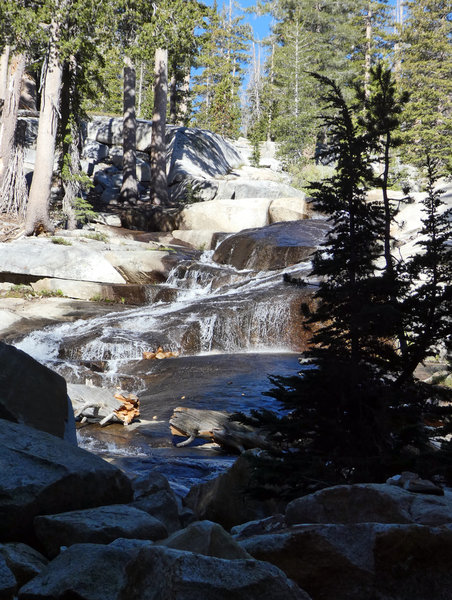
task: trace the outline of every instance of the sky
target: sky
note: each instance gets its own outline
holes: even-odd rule
[[[256,40],[261,40],[269,34],[270,30],[271,16],[265,15],[258,18],[256,15],[244,13],[245,21],[252,26]],[[255,0],[239,0],[238,2],[234,1],[234,15],[241,14],[237,7],[238,6],[245,9],[255,5]],[[229,0],[217,0],[218,7],[220,7],[224,4],[229,7]],[[204,0],[204,3],[209,6],[213,6],[213,0]]]

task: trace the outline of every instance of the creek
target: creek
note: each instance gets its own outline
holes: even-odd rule
[[[299,369],[298,356],[306,347],[306,335],[301,325],[300,304],[312,297],[312,286],[301,288],[284,281],[284,273],[293,278],[305,278],[310,268],[308,260],[283,269],[268,271],[243,271],[214,263],[211,252],[204,252],[199,260],[183,261],[173,268],[166,282],[159,285],[160,292],[151,296],[157,300],[136,308],[127,308],[90,319],[61,324],[33,332],[14,344],[65,377],[68,382],[86,384],[136,393],[140,399],[141,414],[146,424],[142,426],[111,425],[102,429],[95,425],[81,426],[78,431],[79,444],[131,472],[141,472],[156,468],[166,475],[175,489],[182,494],[193,484],[213,476],[230,465],[235,458],[207,444],[196,443],[188,447],[177,448],[169,430],[168,421],[176,405],[233,412],[262,407],[277,409],[273,399],[262,394],[271,387],[267,375],[294,375]],[[143,353],[159,348],[180,353],[179,357],[162,360],[143,360]]]

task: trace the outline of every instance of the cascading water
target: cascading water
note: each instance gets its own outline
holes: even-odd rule
[[[133,309],[124,309],[91,319],[49,327],[26,336],[15,345],[64,376],[69,383],[87,383],[106,388],[117,386],[140,395],[142,414],[154,424],[145,434],[123,432],[116,443],[101,441],[99,433],[82,429],[80,435],[81,444],[118,462],[118,452],[129,468],[136,471],[158,467],[173,483],[186,489],[189,484],[212,475],[231,463],[231,458],[210,457],[206,464],[206,451],[188,448],[182,451],[171,447],[168,420],[173,408],[181,403],[200,408],[235,411],[263,407],[262,392],[269,387],[265,373],[293,374],[299,366],[295,355],[276,354],[301,349],[297,346],[299,333],[294,325],[299,319],[300,304],[307,292],[283,282],[283,273],[303,277],[309,269],[309,263],[301,263],[285,270],[266,272],[239,271],[213,263],[209,252],[200,261],[182,263],[174,268],[165,284],[160,284],[162,290],[176,290],[173,302],[160,301]],[[180,352],[180,358],[164,360],[143,360],[143,352],[159,348]]]

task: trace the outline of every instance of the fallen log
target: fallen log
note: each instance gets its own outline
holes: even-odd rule
[[[206,410],[183,407],[176,407],[169,421],[172,435],[186,437],[187,439],[177,444],[178,447],[187,446],[197,438],[201,438],[218,444],[223,447],[242,452],[248,449],[257,448],[270,449],[272,445],[261,431],[253,427],[231,419],[228,413],[220,411]]]
[[[68,384],[68,390],[74,409],[74,418],[82,423],[97,423],[102,427],[110,423],[122,423],[127,426],[140,415],[139,400],[136,395],[115,391],[74,384]]]

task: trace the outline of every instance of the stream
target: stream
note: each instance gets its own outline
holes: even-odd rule
[[[306,348],[306,335],[301,327],[300,304],[312,297],[312,287],[301,288],[283,281],[284,273],[296,278],[305,278],[310,268],[309,261],[274,271],[242,271],[214,263],[211,252],[205,252],[198,261],[183,261],[173,268],[166,282],[159,285],[161,292],[153,297],[162,299],[137,308],[131,308],[86,320],[62,324],[35,331],[16,342],[16,346],[65,377],[68,383],[88,384],[104,388],[118,388],[138,395],[144,425],[126,427],[114,424],[102,429],[96,425],[78,426],[79,445],[134,473],[156,469],[166,475],[177,493],[183,494],[195,483],[214,476],[232,464],[236,457],[209,445],[196,442],[188,447],[177,448],[167,422],[176,406],[246,412],[259,407],[278,409],[273,399],[262,394],[271,387],[268,374],[292,375],[301,369],[297,356]],[[178,357],[161,360],[143,360],[143,353],[158,348],[180,353]]]

